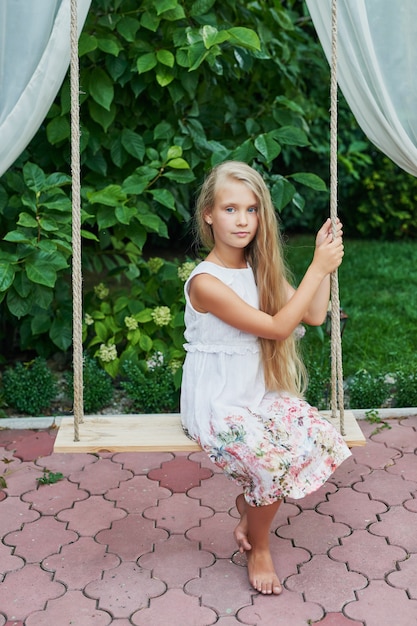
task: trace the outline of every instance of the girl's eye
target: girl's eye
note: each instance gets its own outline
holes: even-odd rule
[[[226,210],[226,212],[231,213],[233,213],[235,209],[233,208],[235,207],[227,207]]]
[[[249,213],[256,213],[257,211],[257,207],[250,207],[248,210]]]

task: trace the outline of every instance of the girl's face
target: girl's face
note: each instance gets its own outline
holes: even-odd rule
[[[245,248],[255,237],[258,226],[258,213],[259,203],[254,193],[242,182],[232,178],[226,178],[219,186],[216,191],[214,204],[212,208],[207,210],[204,215],[205,221],[212,226],[215,243],[237,248]]]

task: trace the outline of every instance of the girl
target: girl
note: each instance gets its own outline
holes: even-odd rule
[[[247,552],[249,580],[254,589],[264,594],[280,594],[282,589],[274,567],[269,547],[270,526],[283,497],[301,498],[319,488],[350,453],[343,439],[332,426],[301,398],[305,379],[303,366],[297,354],[294,331],[301,322],[313,325],[322,325],[328,307],[330,284],[329,274],[339,266],[343,258],[342,226],[338,222],[334,238],[329,219],[318,232],[313,259],[296,291],[287,280],[275,213],[269,192],[261,176],[245,163],[229,161],[215,167],[204,183],[197,203],[196,220],[201,242],[211,250],[206,259],[196,267],[185,284],[186,359],[184,365],[181,398],[181,411],[184,429],[243,490],[235,502],[241,518],[234,533],[240,552]]]

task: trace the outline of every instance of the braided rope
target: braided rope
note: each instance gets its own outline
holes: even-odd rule
[[[71,0],[71,12],[70,41],[71,45],[70,66],[71,112],[71,162],[72,184],[72,246],[73,250],[72,267],[73,313],[73,362],[74,382],[73,386],[74,392],[74,441],[79,442],[79,425],[83,420],[83,357],[82,334],[82,279],[81,256],[81,193],[80,170],[80,127],[79,104],[79,72],[78,37],[77,0]]]
[[[340,423],[340,434],[345,435],[344,421],[343,374],[340,326],[340,309],[338,275],[337,270],[331,274],[331,399],[332,417],[337,418],[337,407],[339,407]],[[337,162],[337,124],[338,106],[337,97],[338,92],[337,79],[337,0],[332,0],[332,44],[331,67],[331,81],[330,96],[331,100],[330,113],[330,215],[332,224],[333,234],[336,234],[337,208],[337,187],[338,183]]]

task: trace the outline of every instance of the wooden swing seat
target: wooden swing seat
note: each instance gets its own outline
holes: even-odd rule
[[[180,413],[168,413],[166,414],[146,414],[105,416],[101,415],[85,417],[84,422],[79,425],[80,441],[74,441],[74,423],[72,417],[66,417],[62,419],[54,445],[54,452],[61,453],[87,453],[110,452],[143,451],[191,452],[202,450],[197,443],[186,436],[181,426]],[[352,411],[344,412],[345,440],[349,447],[365,445],[366,441],[362,432]],[[320,412],[327,417],[331,418],[331,411]],[[333,422],[339,422],[336,417]],[[334,426],[339,427],[338,423]]]

